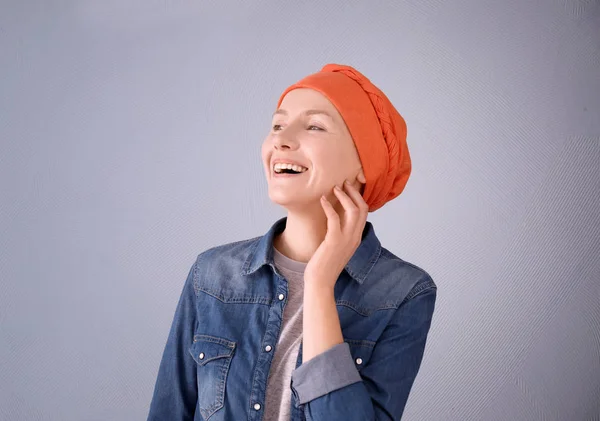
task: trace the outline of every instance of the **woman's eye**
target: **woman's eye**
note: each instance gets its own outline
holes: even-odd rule
[[[310,130],[324,131],[324,129],[318,126],[314,125],[309,125],[308,128]],[[277,131],[281,130],[282,125],[280,124],[276,124],[272,125],[272,131]]]

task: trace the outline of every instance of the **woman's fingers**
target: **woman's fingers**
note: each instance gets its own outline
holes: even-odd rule
[[[334,228],[345,233],[348,236],[352,236],[362,234],[368,213],[368,206],[362,197],[359,190],[354,186],[350,182],[346,181],[342,189],[336,186],[333,189],[334,194],[338,199],[344,210],[344,218],[343,222],[334,207],[326,198],[322,198],[322,204],[328,219],[328,230]]]
[[[359,212],[358,208],[354,202],[348,195],[348,194],[336,186],[334,189],[334,193],[339,200],[343,207],[347,218],[351,224],[356,220]]]
[[[340,219],[338,214],[335,210],[332,205],[327,199],[324,195],[321,198],[321,204],[327,218],[327,228],[328,232],[336,233],[336,232],[340,231]]]
[[[360,192],[357,187],[346,181],[345,184],[345,189],[348,193],[349,198],[353,199],[354,206],[358,209],[358,213],[354,222],[354,227],[357,234],[361,236],[367,218],[369,206],[364,200]]]
[[[364,200],[360,192],[356,187],[352,185],[346,180],[345,187],[348,195],[353,201],[354,205],[358,208],[361,213],[368,214],[368,204]]]

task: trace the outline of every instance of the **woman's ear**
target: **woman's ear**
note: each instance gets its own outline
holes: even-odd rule
[[[361,167],[357,176],[357,180],[361,183],[359,190],[361,194],[361,196],[364,192],[366,181],[366,179],[363,171]]]
[[[366,179],[363,171],[361,167],[357,176],[358,181],[364,184],[366,183]]]

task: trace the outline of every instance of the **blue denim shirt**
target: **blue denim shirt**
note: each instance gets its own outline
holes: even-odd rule
[[[273,238],[285,228],[286,218],[281,218],[263,236],[211,248],[198,255],[188,274],[177,306],[159,367],[147,421],[222,421],[262,421],[268,375],[281,327],[283,312],[287,299],[287,281],[276,269],[273,262]],[[303,364],[301,345],[290,384],[292,390],[291,421],[335,421],[400,420],[412,386],[420,367],[435,305],[437,288],[429,274],[417,266],[401,259],[382,247],[371,223],[367,221],[361,243],[337,280],[334,292],[344,341]]]

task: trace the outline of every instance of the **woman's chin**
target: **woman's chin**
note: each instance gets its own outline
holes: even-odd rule
[[[274,193],[269,191],[269,197],[272,202],[289,210],[298,210],[310,208],[315,206],[315,204],[319,204],[318,199],[308,198],[302,197],[298,195],[292,195],[288,193],[280,192]]]

